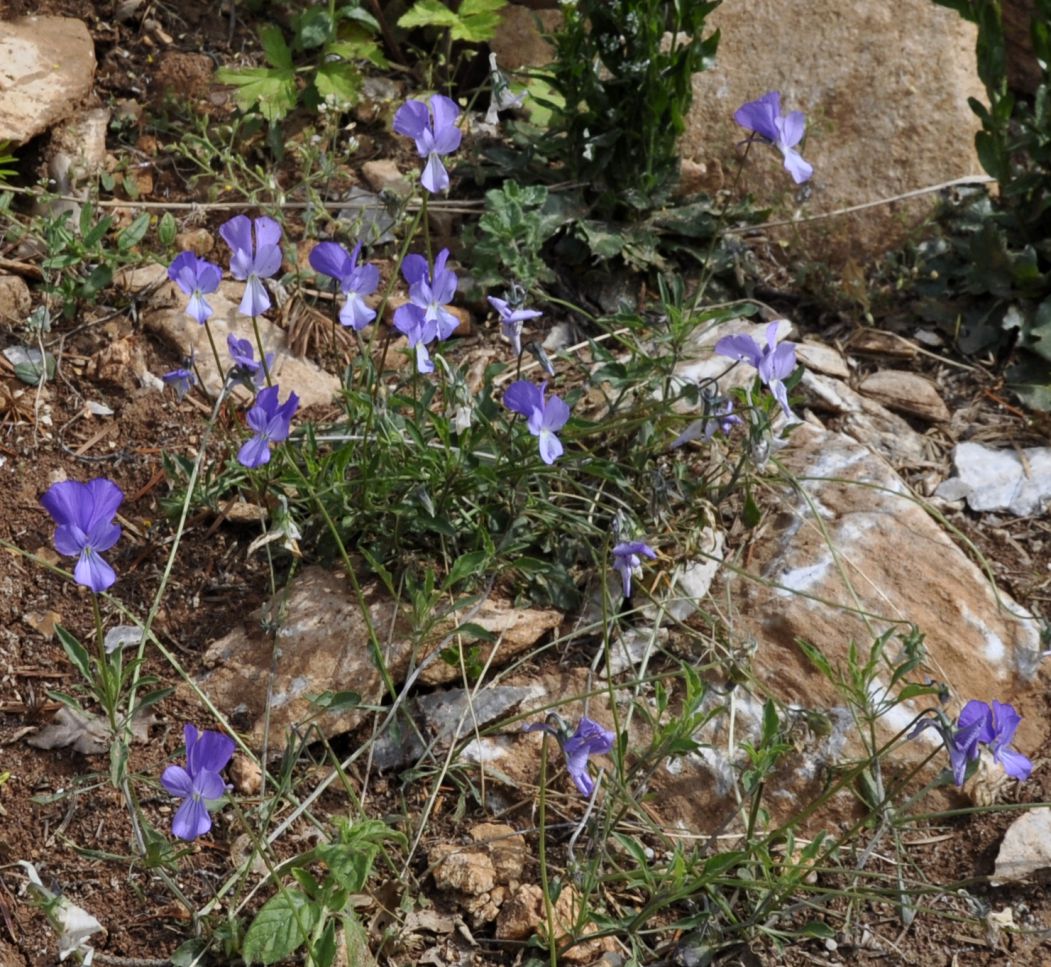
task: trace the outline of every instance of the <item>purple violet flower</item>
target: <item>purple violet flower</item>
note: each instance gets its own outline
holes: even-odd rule
[[[978,700],[970,700],[961,711],[955,729],[936,719],[924,718],[913,728],[908,737],[914,738],[928,727],[933,727],[941,734],[948,754],[955,784],[961,788],[965,781],[969,763],[980,758],[981,746],[985,745],[990,749],[993,759],[1001,765],[1007,775],[1019,780],[1026,780],[1032,772],[1032,762],[1026,757],[1009,746],[1022,719],[1012,705],[994,700],[991,705]]]
[[[168,765],[161,777],[161,783],[171,795],[183,800],[173,819],[172,832],[178,838],[189,841],[209,832],[212,825],[209,809],[227,793],[228,787],[220,774],[230,761],[236,745],[230,737],[214,731],[198,731],[195,726],[188,724],[184,726],[187,767]]]
[[[256,392],[265,382],[265,374],[262,364],[255,360],[252,343],[247,339],[242,339],[232,333],[228,335],[228,350],[235,365],[232,375],[234,380],[240,382],[252,392]],[[265,355],[266,372],[272,373],[275,354],[271,352]]]
[[[261,279],[274,275],[281,267],[282,255],[279,245],[283,231],[277,222],[265,216],[250,220],[247,216],[239,215],[230,219],[220,227],[219,233],[232,250],[230,269],[234,278],[247,283],[239,310],[243,315],[256,316],[263,314],[271,305],[270,298]],[[255,239],[253,244],[253,223]]]
[[[515,356],[520,356],[522,352],[521,335],[524,321],[542,316],[542,312],[535,310],[530,310],[513,307],[505,300],[490,296],[488,300],[499,315],[502,333],[510,342]]]
[[[121,527],[112,521],[125,495],[116,484],[105,478],[98,478],[87,483],[67,481],[54,484],[40,497],[40,502],[58,525],[54,538],[54,545],[61,555],[78,557],[74,572],[76,582],[97,594],[109,588],[116,580],[116,572],[100,555],[114,546],[121,535]]]
[[[449,256],[449,249],[442,249],[435,258],[433,272],[423,256],[416,254],[406,256],[402,265],[402,273],[409,286],[409,301],[394,312],[394,326],[408,338],[408,346],[416,350],[417,370],[422,373],[431,373],[435,367],[425,346],[435,339],[443,340],[448,339],[459,325],[459,319],[446,308],[455,295],[458,283],[457,276],[445,267]]]
[[[342,246],[333,242],[323,242],[316,245],[309,255],[310,265],[317,271],[338,281],[342,292],[348,297],[339,314],[341,324],[361,332],[375,317],[377,313],[364,302],[364,297],[372,294],[379,284],[380,274],[376,266],[368,264],[358,265],[357,261],[362,247],[360,240],[349,256]]]
[[[174,388],[177,400],[182,400],[193,386],[196,385],[196,376],[192,368],[186,367],[181,367],[163,374],[162,379],[166,385],[170,385]],[[188,365],[192,366],[192,359]]]
[[[796,367],[795,344],[788,342],[777,343],[778,322],[774,321],[767,326],[767,347],[763,350],[751,335],[743,334],[725,336],[717,342],[713,353],[736,360],[744,360],[757,369],[760,378],[774,396],[788,419],[794,421],[795,417],[789,406],[786,389],[783,380],[789,377]]]
[[[203,325],[214,311],[204,298],[205,294],[215,292],[221,280],[221,268],[189,251],[184,251],[173,260],[168,269],[168,276],[186,294],[190,296],[185,313]]]
[[[237,459],[244,466],[251,469],[266,465],[270,459],[270,443],[283,441],[289,436],[291,420],[299,404],[299,399],[295,393],[291,391],[285,403],[278,405],[279,387],[274,385],[261,390],[247,416],[247,423],[256,433],[243,444],[238,453]]]
[[[699,438],[706,442],[710,441],[718,430],[725,436],[729,435],[735,425],[739,425],[744,422],[741,418],[733,413],[734,403],[729,399],[724,399],[721,403],[717,403],[710,411],[706,405],[707,415],[689,425],[671,445],[669,449],[675,449],[691,441]]]
[[[420,179],[423,187],[433,194],[445,191],[449,185],[449,176],[439,156],[451,154],[459,147],[462,135],[455,122],[461,113],[456,103],[447,97],[437,94],[430,98],[430,111],[423,101],[409,100],[394,114],[393,131],[414,139],[418,154],[427,160]]]
[[[613,567],[621,574],[624,598],[630,600],[631,596],[631,583],[633,573],[641,567],[643,556],[655,560],[658,554],[648,545],[642,541],[621,542],[613,547]]]
[[[784,157],[784,167],[792,176],[796,184],[804,183],[812,177],[813,169],[795,149],[803,138],[806,124],[804,114],[798,110],[782,116],[780,104],[780,93],[772,90],[756,100],[744,104],[734,114],[734,119],[738,125],[754,133],[780,150]]]
[[[548,722],[531,724],[525,727],[524,731],[543,731],[555,737],[561,748],[566,761],[567,770],[577,788],[584,797],[591,798],[595,785],[588,769],[588,760],[591,755],[606,754],[612,750],[615,738],[615,734],[583,715],[575,732],[566,738],[565,727],[557,728]],[[555,715],[548,718],[560,721]]]
[[[538,387],[529,381],[519,380],[510,385],[504,395],[503,404],[512,411],[526,417],[529,432],[538,438],[540,457],[546,464],[551,465],[565,451],[556,433],[563,428],[570,415],[570,407],[556,395],[545,401],[546,381]]]

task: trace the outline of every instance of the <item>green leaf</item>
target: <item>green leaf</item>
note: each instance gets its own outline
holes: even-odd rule
[[[356,707],[361,704],[362,699],[360,694],[352,691],[325,691],[311,699],[311,703],[317,708],[327,711],[340,711]]]
[[[246,933],[241,953],[247,965],[257,963],[267,965],[275,963],[289,956],[303,944],[316,925],[321,915],[321,908],[298,891],[283,888],[261,908]]]
[[[455,27],[459,22],[457,15],[439,0],[418,0],[415,4],[401,16],[397,22],[397,26],[406,29],[429,26],[444,27]]]
[[[325,8],[319,6],[310,8],[295,17],[293,23],[299,48],[305,50],[320,47],[332,38],[334,25]]]
[[[84,678],[89,682],[93,680],[93,675],[90,658],[87,651],[75,637],[61,625],[55,626],[55,632],[67,656]]]
[[[295,107],[298,94],[295,81],[295,75],[293,69],[265,68],[221,69],[215,74],[219,82],[236,86],[235,99],[242,112],[247,112],[256,106],[268,121],[273,122],[281,119]]]
[[[500,11],[506,6],[506,0],[462,0],[458,13],[461,23],[451,31],[452,40],[462,40],[473,43],[483,43],[492,39],[501,21]]]
[[[266,59],[272,67],[289,71],[293,70],[293,63],[291,53],[284,39],[282,31],[275,24],[266,24],[260,28],[260,39]]]
[[[337,107],[351,107],[360,100],[363,78],[360,70],[351,63],[333,61],[324,63],[318,68],[314,82],[321,100],[331,99]]]
[[[473,43],[484,43],[492,38],[501,20],[499,13],[506,4],[506,0],[463,0],[457,12],[453,12],[440,0],[419,0],[397,21],[397,25],[407,29],[430,26],[450,29],[452,41],[461,40]]]
[[[168,247],[172,245],[178,232],[178,225],[173,215],[169,212],[165,212],[161,218],[158,227],[158,239],[163,246]]]
[[[147,212],[142,212],[131,224],[121,231],[117,237],[118,251],[127,252],[143,239],[149,227],[150,217]]]
[[[443,584],[443,589],[448,590],[464,580],[481,572],[490,557],[486,550],[478,550],[459,556],[453,564]]]

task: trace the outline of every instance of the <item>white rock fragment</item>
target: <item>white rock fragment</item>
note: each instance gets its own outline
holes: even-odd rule
[[[1001,886],[1014,881],[1023,880],[1040,869],[1051,868],[1051,807],[1039,807],[1025,812],[1012,823],[1005,835],[995,862],[992,886]]]
[[[936,490],[936,496],[948,501],[965,499],[973,511],[1007,511],[1016,516],[1029,516],[1044,513],[1051,502],[1051,447],[1029,448],[1016,450],[996,449],[972,442],[957,444],[953,458],[957,476],[945,481]]]

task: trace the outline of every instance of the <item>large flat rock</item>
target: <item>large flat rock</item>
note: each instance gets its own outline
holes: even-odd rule
[[[58,122],[73,114],[79,103],[91,92],[96,64],[93,41],[84,22],[73,18],[38,16],[0,22],[0,140],[7,140],[19,145],[44,132]]]
[[[863,0],[801,0],[787,8],[783,0],[751,0],[747,3],[724,3],[709,17],[709,25],[722,30],[715,67],[694,77],[694,99],[681,145],[682,157],[707,165],[712,188],[730,186],[737,168],[740,141],[747,136],[732,120],[736,108],[772,89],[781,91],[783,110],[804,110],[809,121],[803,155],[814,167],[814,176],[800,214],[810,215],[870,202],[962,177],[983,174],[973,144],[979,124],[966,99],[986,97],[975,67],[975,25],[963,21],[955,12],[925,0],[874,3]],[[936,192],[922,198],[792,227],[783,234],[809,258],[824,258],[839,264],[889,250],[938,202]],[[790,217],[795,208],[795,187],[775,149],[753,145],[739,189],[764,205],[782,199],[777,215]]]

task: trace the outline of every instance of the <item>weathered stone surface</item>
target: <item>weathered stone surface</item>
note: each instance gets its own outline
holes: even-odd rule
[[[1040,513],[1051,504],[1051,448],[997,449],[973,442],[963,442],[955,448],[953,459],[957,474],[939,486],[935,495],[949,501],[965,498],[973,511],[993,511],[1006,510],[1019,517]]]
[[[310,718],[326,736],[348,731],[360,722],[364,713],[352,708],[321,713],[310,701],[323,692],[353,690],[367,703],[376,703],[383,695],[383,681],[369,648],[369,633],[356,595],[343,574],[332,574],[316,566],[304,569],[273,604],[253,614],[240,626],[209,646],[202,659],[208,669],[196,681],[217,707],[243,724],[250,745],[262,749],[268,696],[270,709],[268,749],[275,754],[284,748],[289,728]],[[373,626],[382,637],[381,644],[388,672],[397,680],[405,674],[412,648],[407,625],[390,599],[373,583],[362,588]],[[280,618],[276,640],[263,633],[263,622]]]
[[[159,335],[184,356],[193,350],[206,389],[213,395],[218,393],[222,379],[217,369],[205,327],[185,314],[186,296],[168,279],[165,265],[153,265],[118,274],[116,283],[131,291],[154,288],[143,315],[145,327]],[[286,331],[265,318],[257,319],[264,348],[276,354],[271,376],[281,387],[283,399],[289,391],[296,391],[301,407],[332,402],[340,392],[340,380],[308,360],[291,355]],[[242,282],[223,281],[217,291],[205,297],[214,312],[208,323],[224,365],[230,365],[227,350],[227,336],[232,333],[251,342],[256,355],[258,351],[251,321],[237,311],[245,288]],[[233,392],[247,398],[248,393],[238,386]]]
[[[20,326],[25,320],[32,308],[31,296],[27,285],[21,277],[13,275],[0,276],[0,322],[10,327]]]
[[[1051,808],[1039,807],[1025,812],[1012,822],[1005,835],[995,862],[992,884],[998,886],[1014,881],[1022,880],[1043,869],[1051,867]]]
[[[491,644],[482,640],[476,643],[464,642],[470,646],[478,645],[479,659],[484,666],[492,660],[498,665],[504,663],[535,645],[541,637],[557,628],[563,619],[561,612],[551,609],[519,608],[504,600],[490,599],[483,602],[471,619],[471,623],[482,627],[497,639]],[[444,662],[435,662],[422,671],[421,680],[428,684],[442,684],[462,679],[462,673],[459,668]]]
[[[526,67],[546,66],[553,58],[553,47],[543,38],[542,33],[554,31],[562,21],[562,14],[556,10],[531,10],[512,4],[504,8],[501,14],[501,22],[490,42],[490,49],[496,54],[498,66],[504,71],[516,71]]]
[[[738,146],[745,135],[731,117],[738,106],[771,90],[780,90],[784,109],[805,111],[809,124],[803,154],[816,170],[801,212],[809,216],[872,201],[981,172],[972,140],[980,124],[967,103],[969,95],[985,100],[975,67],[975,28],[952,11],[925,0],[904,0],[891,4],[809,0],[795,4],[789,17],[781,0],[754,0],[748,3],[724,3],[708,18],[710,27],[722,30],[715,67],[694,77],[694,99],[681,145],[682,156],[716,167],[710,187],[728,187],[738,166]],[[913,200],[875,207],[854,214],[794,225],[782,235],[809,258],[825,258],[839,264],[889,250],[938,202],[936,193]],[[793,184],[776,149],[753,144],[739,190],[765,202],[786,198],[780,214],[790,216],[795,208]]]
[[[898,467],[921,464],[929,459],[928,444],[924,437],[912,429],[906,420],[890,411],[880,403],[861,395],[844,382],[806,369],[800,384],[812,393],[813,409],[833,413],[839,418],[835,427],[855,440],[885,457]]]
[[[850,371],[845,358],[838,350],[821,343],[809,342],[797,343],[796,350],[797,361],[808,370],[840,379],[849,379]]]
[[[81,20],[59,17],[42,16],[21,18],[0,23],[0,139],[22,144],[73,113],[79,103],[91,92],[96,64],[92,39],[85,24]]]
[[[99,107],[81,111],[57,125],[52,133],[48,154],[48,172],[58,193],[67,194],[87,187],[87,182],[97,176],[103,169],[106,157],[106,137],[110,116],[110,109]]]
[[[275,753],[284,747],[286,730],[308,719],[327,737],[350,730],[362,720],[363,713],[353,708],[319,713],[309,699],[322,693],[353,690],[367,703],[377,703],[383,696],[383,681],[369,645],[369,634],[356,592],[341,572],[331,573],[319,567],[307,567],[274,600],[208,648],[202,660],[209,669],[197,681],[219,709],[243,722],[255,748],[262,748],[265,704],[270,693],[270,732],[268,747]],[[409,701],[402,709],[419,719],[420,731],[443,748],[544,693],[531,686],[489,686],[468,693],[463,689],[438,690]],[[444,664],[434,652],[447,645],[451,628],[440,626],[426,642],[413,645],[407,619],[381,587],[373,582],[362,587],[373,627],[377,629],[387,670],[395,684],[403,682],[413,656],[422,682],[427,671]],[[502,663],[557,624],[558,612],[514,608],[502,599],[484,601],[470,620],[494,629],[501,642],[484,647],[496,650]],[[424,751],[412,724],[401,717],[377,741],[374,760],[380,768],[394,768]],[[276,641],[263,633],[263,625],[279,617]],[[453,677],[460,677],[459,669],[450,669]],[[438,674],[431,681],[450,680]]]
[[[754,663],[755,674],[778,698],[810,708],[834,708],[843,702],[830,684],[811,666],[796,643],[801,638],[815,645],[835,667],[843,667],[851,639],[866,649],[876,635],[911,622],[925,634],[926,674],[948,685],[957,703],[971,699],[1011,701],[1024,717],[1016,742],[1021,751],[1036,749],[1046,730],[1037,685],[1041,648],[1037,622],[1000,590],[1000,603],[982,572],[909,495],[906,487],[885,461],[844,436],[803,426],[793,433],[791,445],[779,455],[787,470],[796,476],[799,489],[784,489],[783,510],[753,540],[738,572],[724,572],[725,590],[735,600],[734,640],[758,642]],[[919,709],[894,710],[882,724],[888,736],[902,728]]]
[[[919,374],[898,370],[879,370],[866,377],[858,387],[861,393],[895,411],[919,417],[930,422],[949,422],[951,414],[932,382]]]

